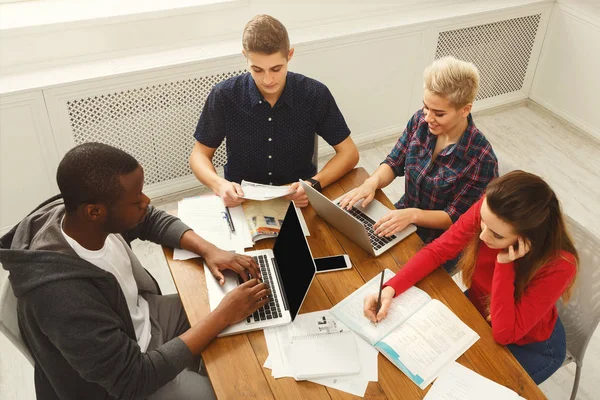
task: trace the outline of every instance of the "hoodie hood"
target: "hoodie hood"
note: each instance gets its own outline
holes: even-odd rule
[[[0,262],[5,270],[10,273],[9,277],[15,296],[20,297],[42,285],[57,281],[69,279],[92,279],[107,278],[107,273],[79,257],[67,242],[61,232],[61,221],[65,213],[65,209],[62,199],[57,199],[41,206],[23,220],[9,232],[0,239]]]

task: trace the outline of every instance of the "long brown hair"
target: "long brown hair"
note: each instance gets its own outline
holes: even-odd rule
[[[511,225],[518,235],[528,240],[531,244],[530,251],[523,257],[515,261],[515,301],[519,301],[526,288],[538,271],[551,260],[560,256],[560,251],[565,251],[574,255],[576,262],[576,269],[579,260],[574,244],[566,228],[560,204],[554,192],[545,181],[536,175],[518,170],[495,179],[488,185],[485,193],[487,204],[491,212],[503,221]],[[465,248],[458,263],[458,267],[462,272],[462,279],[467,288],[471,286],[473,275],[475,268],[480,241],[481,228],[478,223],[476,234]],[[567,302],[571,296],[574,279],[562,295],[563,301]]]

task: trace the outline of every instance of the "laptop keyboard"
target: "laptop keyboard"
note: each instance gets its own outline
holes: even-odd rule
[[[361,222],[366,229],[368,235],[372,245],[375,250],[378,250],[396,238],[395,234],[389,237],[381,237],[377,236],[374,232],[373,226],[376,222],[369,217],[364,213],[358,209],[352,206],[351,210],[343,209],[348,213],[353,216]]]
[[[261,255],[257,256],[253,256],[253,258],[258,265],[260,269],[263,282],[266,284],[271,291],[271,300],[266,304],[251,315],[247,317],[246,322],[250,323],[281,318],[282,316],[277,294],[273,288],[273,284],[271,270],[268,268],[266,255]],[[241,281],[241,277],[237,278]]]

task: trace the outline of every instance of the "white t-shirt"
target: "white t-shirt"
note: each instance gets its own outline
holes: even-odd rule
[[[133,276],[131,261],[122,242],[113,234],[108,235],[103,248],[97,251],[91,251],[83,247],[76,241],[67,235],[62,228],[62,220],[61,223],[61,230],[65,238],[70,245],[79,256],[87,261],[104,270],[113,274],[117,280],[125,296],[135,331],[138,344],[143,352],[147,351],[151,336],[151,326],[149,316],[149,309],[147,301],[138,294],[138,289],[137,284]]]

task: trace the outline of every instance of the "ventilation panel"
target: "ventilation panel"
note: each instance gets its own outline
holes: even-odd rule
[[[439,33],[435,59],[450,55],[463,60],[473,62],[479,69],[481,78],[479,91],[476,100],[481,100],[498,96],[517,91],[522,89],[541,17],[541,13],[528,16],[454,30]]]
[[[193,135],[202,109],[209,93],[217,83],[240,74],[246,71],[234,71],[208,76],[171,82],[68,101],[67,106],[75,144],[93,141],[112,145],[133,155],[144,168],[146,186],[190,175],[188,158],[195,141]],[[222,167],[226,162],[225,142],[216,150],[213,160],[215,167]]]

